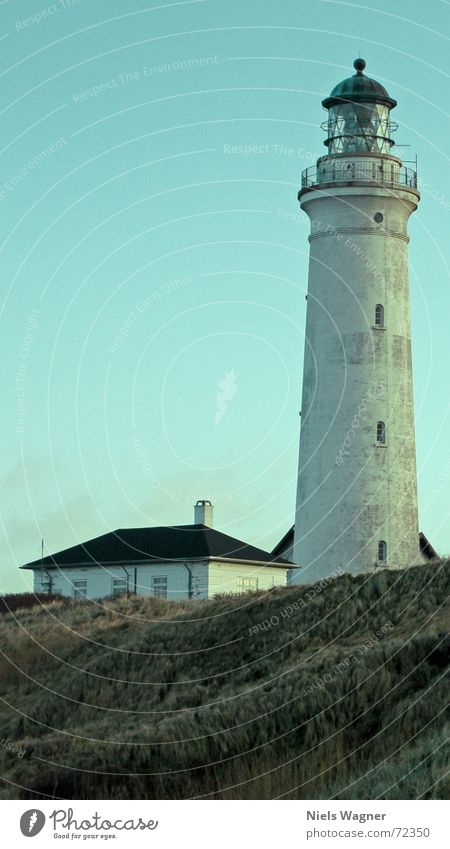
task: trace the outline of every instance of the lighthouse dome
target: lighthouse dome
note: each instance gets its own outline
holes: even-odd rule
[[[353,65],[356,71],[354,75],[343,80],[334,87],[330,95],[322,101],[322,105],[327,109],[342,102],[369,103],[378,103],[387,105],[390,109],[396,106],[397,102],[389,96],[388,92],[378,81],[366,76],[363,72],[366,66],[365,60],[359,58],[354,61]]]

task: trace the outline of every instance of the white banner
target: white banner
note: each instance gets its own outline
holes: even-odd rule
[[[355,801],[341,802],[313,801],[202,801],[39,801],[35,807],[30,800],[18,801],[0,801],[3,845],[9,848],[31,844],[35,848],[70,844],[124,847],[194,847],[200,849],[240,849],[248,844],[259,849],[277,849],[290,843],[295,847],[355,847],[355,849],[392,846],[440,849],[448,845],[448,828],[445,823],[445,809],[449,806],[443,801]]]

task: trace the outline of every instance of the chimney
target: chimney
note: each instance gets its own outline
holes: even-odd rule
[[[213,528],[213,506],[209,500],[198,500],[194,508],[194,524],[202,524],[209,527]]]

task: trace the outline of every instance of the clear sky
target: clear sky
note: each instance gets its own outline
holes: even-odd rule
[[[448,162],[448,130],[450,3],[445,0],[376,0],[365,5],[334,0],[204,0],[156,3],[122,0],[4,0],[0,4],[0,126],[2,451],[0,592],[26,589],[31,577],[16,566],[39,556],[42,536],[49,553],[117,527],[192,522],[194,500],[208,497],[215,503],[215,527],[264,547],[272,547],[293,522],[296,480],[308,248],[306,216],[299,214],[296,197],[301,172],[324,152],[321,101],[338,81],[354,72],[351,64],[359,52],[367,62],[366,73],[382,82],[397,101],[398,152],[405,160],[417,157],[422,201],[410,225],[410,268],[420,525],[440,552],[450,552],[449,275],[450,184]]]

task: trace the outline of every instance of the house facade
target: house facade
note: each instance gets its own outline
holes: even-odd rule
[[[221,532],[197,520],[202,519],[212,523],[212,505],[208,502],[198,502],[195,508],[195,525],[123,529],[117,530],[27,564],[21,568],[33,571],[35,593],[54,593],[77,599],[98,599],[125,594],[135,594],[165,598],[170,600],[205,599],[220,593],[242,593],[258,590],[265,590],[289,584],[289,574],[295,567],[286,560]]]

